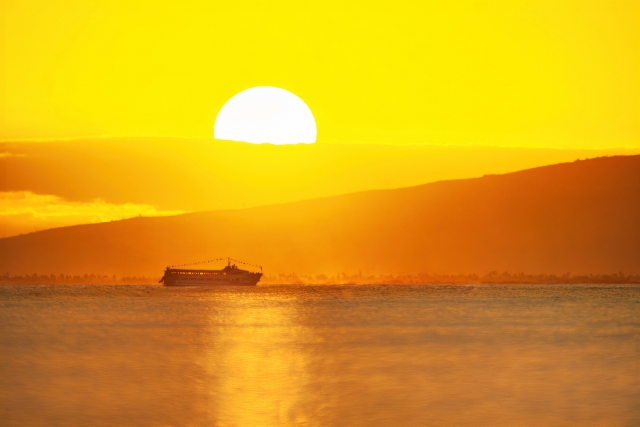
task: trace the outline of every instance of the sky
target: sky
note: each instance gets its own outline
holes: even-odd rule
[[[5,140],[97,136],[163,136],[212,138],[215,116],[227,100],[242,90],[256,86],[277,86],[293,92],[309,105],[318,122],[318,142],[326,143],[443,144],[488,144],[564,148],[640,147],[640,4],[636,1],[431,1],[427,2],[249,1],[58,1],[2,0],[2,93],[0,138]]]
[[[216,209],[231,209],[321,197],[358,191],[409,186],[446,179],[460,179],[606,155],[640,154],[640,3],[636,1],[386,1],[232,1],[75,1],[0,0],[0,237],[71,224]],[[311,110],[317,125],[316,143],[308,146],[259,146],[213,139],[215,119],[227,101],[244,90],[261,86],[282,88],[298,96]]]

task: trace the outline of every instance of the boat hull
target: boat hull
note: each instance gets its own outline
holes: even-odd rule
[[[178,281],[177,281],[173,282],[164,283],[164,286],[182,287],[197,286],[211,287],[226,286],[256,286],[258,281],[252,283],[225,281],[211,283],[203,282]]]
[[[228,267],[222,270],[188,270],[167,268],[165,274],[161,280],[165,286],[178,286],[182,287],[191,286],[204,286],[208,287],[225,286],[256,286],[263,274],[239,269],[234,266]]]

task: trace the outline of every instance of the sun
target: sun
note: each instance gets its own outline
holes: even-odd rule
[[[229,140],[253,143],[291,144],[302,143],[315,143],[317,134],[316,122],[310,109],[301,98],[284,89],[267,86],[260,86],[241,91],[227,101],[218,114],[214,126],[214,139]]]

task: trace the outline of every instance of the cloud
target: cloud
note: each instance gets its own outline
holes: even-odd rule
[[[114,204],[98,199],[88,202],[69,201],[58,196],[38,194],[27,191],[16,191],[12,192],[0,192],[0,237],[7,237],[13,235],[41,230],[49,228],[66,226],[78,224],[97,223],[140,216],[156,216],[177,215],[185,212],[176,210],[161,210],[151,205],[127,203],[123,204]]]
[[[0,152],[0,159],[4,158],[15,157],[25,157],[25,155],[23,154],[7,152]]]

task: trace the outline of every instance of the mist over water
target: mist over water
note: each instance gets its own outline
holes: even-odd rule
[[[373,286],[260,286],[253,288],[185,289],[145,286],[0,286],[0,425],[7,426],[425,426],[640,426],[640,285]]]

